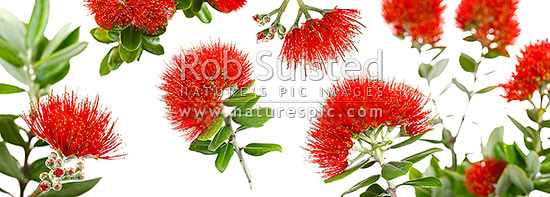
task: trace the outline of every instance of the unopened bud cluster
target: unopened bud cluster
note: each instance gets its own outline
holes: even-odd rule
[[[63,156],[59,155],[55,152],[52,152],[48,157],[48,158],[45,162],[46,167],[51,170],[48,172],[43,172],[39,175],[40,181],[39,188],[41,192],[46,192],[50,190],[59,191],[62,189],[62,181],[73,180],[84,180],[84,173],[81,171],[84,169],[84,165],[82,162],[78,162],[75,167],[69,167],[65,168],[64,166],[66,161]]]
[[[253,20],[258,23],[259,26],[261,27],[270,22],[270,20],[271,20],[269,15],[265,14],[257,14],[253,16]]]
[[[275,37],[276,34],[279,39],[283,39],[286,35],[286,28],[282,25],[278,23],[274,23],[270,28],[267,28],[257,33],[257,41],[260,42],[267,42]]]

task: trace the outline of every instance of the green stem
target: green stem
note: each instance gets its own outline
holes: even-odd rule
[[[308,20],[312,18],[309,13],[307,7],[308,6],[304,4],[303,0],[297,0],[297,1],[299,5],[300,9]]]
[[[224,120],[226,125],[225,126],[229,127],[231,129],[232,133],[229,140],[233,145],[234,146],[234,150],[238,157],[241,165],[247,178],[251,190],[253,189],[253,185],[250,172],[244,159],[244,157],[242,153],[242,150],[238,144],[236,138],[236,134],[234,130],[231,126],[231,117],[230,115],[224,118]]]
[[[384,151],[380,148],[376,148],[375,151],[374,156],[376,160],[380,165],[382,168],[386,163],[383,155]],[[394,183],[390,180],[386,180],[388,185],[388,189],[387,190],[391,197],[396,197],[396,188]]]
[[[306,9],[309,10],[317,12],[324,16],[327,11],[323,9],[318,8],[307,5],[306,4]]]
[[[32,193],[27,197],[37,197],[41,192],[38,186],[33,192],[34,193]]]
[[[277,16],[273,23],[274,24],[275,24],[279,23],[282,16],[285,11],[287,6],[289,2],[289,0],[284,0],[280,7],[277,9],[273,11],[268,15],[270,16],[274,14],[272,14],[273,12],[277,13]]]

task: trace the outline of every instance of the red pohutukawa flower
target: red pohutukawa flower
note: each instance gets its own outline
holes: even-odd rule
[[[251,76],[251,62],[247,59],[247,55],[237,49],[232,45],[217,42],[206,45],[202,45],[193,48],[173,57],[171,62],[162,75],[163,82],[160,87],[165,93],[162,97],[168,111],[168,118],[175,130],[179,130],[184,132],[184,137],[188,140],[192,140],[197,138],[209,128],[217,120],[219,115],[223,109],[223,91],[227,88],[233,87],[242,88],[252,82]]]
[[[347,80],[341,83],[334,85],[323,107],[322,114],[316,120],[310,130],[306,149],[310,154],[310,161],[322,167],[323,177],[327,178],[341,173],[348,165],[348,159],[349,151],[353,145],[352,138],[364,131],[382,126],[399,127],[407,134],[413,136],[423,133],[431,129],[431,110],[424,109],[426,104],[429,99],[416,89],[403,83],[391,82],[386,82],[378,80],[359,79],[351,81]]]
[[[364,26],[358,21],[360,12],[354,9],[340,9],[336,8],[325,13],[322,19],[309,19],[299,27],[294,26],[286,37],[280,55],[283,61],[287,62],[289,67],[293,65],[295,70],[297,65],[302,63],[308,64],[315,69],[320,68],[324,69],[325,62],[331,60],[335,60],[339,57],[344,57],[346,53],[356,49],[352,39],[357,35],[361,33],[359,29]]]
[[[430,44],[434,47],[441,38],[443,22],[442,14],[447,5],[442,5],[442,0],[383,0],[382,4],[383,16],[387,23],[391,25],[394,35],[398,37],[411,37],[412,40],[423,44]]]
[[[171,19],[176,9],[176,2],[172,0],[85,0],[86,5],[94,16],[97,23],[100,27],[111,31],[115,27],[119,27],[134,26],[140,29],[144,32],[154,34],[158,33],[159,29],[166,27],[168,19]]]
[[[544,90],[548,81],[550,80],[550,43],[546,40],[538,41],[538,42],[528,45],[521,51],[522,55],[517,57],[518,63],[516,66],[516,71],[508,82],[498,85],[506,90],[504,96],[509,102],[516,99],[520,101],[530,99],[535,91],[539,89]]]
[[[237,10],[243,7],[247,2],[246,0],[207,0],[212,7],[221,12],[226,13],[232,12]]]
[[[111,122],[111,113],[104,108],[100,107],[98,97],[93,102],[87,98],[79,100],[74,92],[69,93],[67,92],[61,95],[55,95],[51,94],[47,99],[32,106],[29,115],[22,115],[23,120],[27,123],[31,131],[39,138],[48,142],[52,148],[61,152],[65,157],[75,156],[79,158],[89,156],[101,159],[116,159],[126,156],[121,151],[121,142],[120,137],[114,129],[114,122]]]
[[[506,47],[515,43],[515,38],[519,35],[520,30],[518,26],[519,24],[516,18],[515,12],[517,8],[518,0],[462,0],[458,8],[456,18],[457,26],[465,31],[471,31],[477,40],[481,42],[483,46],[496,50],[503,54],[507,54]]]
[[[465,173],[464,185],[470,193],[481,196],[489,196],[489,194],[493,193],[495,189],[494,185],[496,184],[500,176],[508,164],[504,161],[486,157],[484,160],[474,163]]]

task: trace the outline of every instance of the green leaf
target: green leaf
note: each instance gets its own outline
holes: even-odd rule
[[[412,186],[417,187],[432,189],[437,189],[442,187],[443,185],[437,178],[431,177],[422,177],[424,178],[420,178],[407,181],[399,185],[398,186],[398,187],[402,185],[408,185]]]
[[[142,43],[143,49],[153,54],[158,55],[163,55],[164,53],[164,49],[159,43],[160,40],[159,37],[153,37],[143,36],[142,39]]]
[[[416,136],[411,137],[406,140],[399,143],[391,146],[390,149],[394,149],[402,147],[410,144],[420,139],[423,135],[427,133],[428,132],[424,132],[424,133],[416,135]]]
[[[202,4],[200,11],[199,11],[196,13],[195,13],[197,17],[201,22],[205,24],[209,24],[212,20],[212,16],[206,4]]]
[[[482,152],[484,156],[495,157],[495,146],[496,146],[498,142],[502,142],[503,141],[504,129],[501,125],[500,127],[495,128],[491,134],[487,142],[486,146],[482,147]]]
[[[350,167],[339,174],[331,177],[325,180],[324,179],[324,183],[328,183],[343,179],[344,178],[356,171],[369,163],[369,161],[368,159],[359,163],[354,166]]]
[[[240,106],[253,99],[257,97],[258,96],[254,93],[247,93],[246,95],[239,97],[229,98],[224,101],[224,105],[227,106],[232,107],[236,106]]]
[[[69,71],[70,69],[70,65],[68,61],[67,62],[56,65],[50,66],[36,71],[36,75],[35,82],[41,85],[41,87],[44,87],[48,85],[52,85],[64,78]]]
[[[412,166],[412,162],[405,161],[401,161],[397,162],[396,161],[392,161],[385,164],[382,168],[381,173],[383,178],[387,180],[391,180],[401,176],[406,175]]]
[[[282,152],[282,148],[281,146],[277,144],[259,143],[250,143],[243,148],[246,153],[253,156],[261,156],[269,152],[277,151],[278,152]]]
[[[258,108],[250,110],[247,110],[246,112],[238,114],[232,117],[232,120],[237,123],[241,125],[251,126],[262,125],[270,119],[273,115],[273,110],[270,108],[265,107],[261,108]]]
[[[546,156],[545,160],[543,160],[543,163],[542,161],[540,171],[542,174],[546,174],[550,173],[550,156]]]
[[[381,187],[381,186],[377,184],[372,184],[374,185],[369,186],[367,190],[359,195],[361,196],[359,197],[377,197],[381,194],[385,192],[386,190]]]
[[[452,81],[448,83],[444,88],[440,94],[441,95],[443,95],[450,87],[453,83],[453,81]]]
[[[250,100],[244,104],[234,109],[241,113],[245,112],[253,107],[261,97],[262,96],[256,95],[256,97]]]
[[[217,154],[217,152],[211,151],[208,150],[208,147],[211,142],[210,140],[203,141],[199,140],[194,140],[190,145],[189,150],[196,152],[198,152],[205,155],[212,155]]]
[[[188,18],[191,18],[195,16],[194,12],[190,9],[186,9],[188,10],[183,10],[184,15]]]
[[[138,59],[142,53],[143,50],[140,46],[137,50],[131,51],[119,46],[118,49],[118,53],[123,61],[127,63],[130,63]]]
[[[509,118],[513,123],[524,135],[529,137],[532,138],[535,136],[526,128],[520,123],[516,120],[510,116],[508,115]]]
[[[9,43],[5,41],[0,38],[0,59],[2,59],[13,66],[18,67],[22,67],[24,64],[23,60],[18,55],[20,52]]]
[[[509,57],[509,55],[507,55],[501,54],[501,52],[497,50],[491,49],[490,48],[486,54],[484,54],[485,59],[486,58],[490,58],[489,59],[495,58],[502,55],[506,57]]]
[[[42,59],[36,63],[34,64],[36,68],[37,72],[44,69],[48,69],[49,67],[58,65],[64,63],[68,62],[71,58],[79,54],[87,47],[87,43],[85,42],[78,42],[59,51],[58,51],[44,59]]]
[[[25,180],[24,174],[22,172],[19,168],[19,165],[17,161],[9,152],[5,144],[6,143],[0,142],[0,172],[7,175],[15,178],[22,182]]]
[[[20,130],[16,124],[15,125],[14,119],[10,118],[0,118],[0,133],[3,139],[8,143],[23,147],[27,147],[29,146],[25,141],[20,134]]]
[[[434,153],[439,152],[444,150],[440,148],[431,148],[427,150],[426,150],[410,156],[406,158],[405,158],[401,161],[408,161],[414,163],[415,163]]]
[[[99,69],[100,76],[104,76],[108,74],[112,71],[111,68],[112,66],[109,64],[113,61],[110,60],[113,58],[114,53],[118,53],[118,48],[121,48],[118,46],[110,49],[103,59],[100,65],[100,71]]]
[[[534,182],[535,189],[548,193],[550,193],[550,177],[544,177],[540,176],[542,177],[537,178]]]
[[[58,31],[52,40],[48,42],[41,54],[40,58],[38,59],[43,59],[49,56],[53,53],[71,32],[69,30],[70,24],[66,24],[59,30]]]
[[[434,79],[440,75],[444,70],[448,64],[449,60],[450,59],[443,59],[434,64],[429,73],[427,77],[428,80],[430,80]]]
[[[546,128],[550,128],[550,120],[545,120],[541,122],[541,126],[545,127]]]
[[[10,193],[1,188],[0,187],[0,192],[10,195],[11,196],[15,196]]]
[[[224,126],[214,137],[211,143],[209,144],[208,149],[210,151],[216,151],[223,143],[229,139],[233,131],[232,131],[231,127],[227,126]]]
[[[516,165],[508,164],[505,170],[508,174],[508,176],[512,184],[516,186],[524,192],[524,194],[528,194],[534,189],[534,185],[532,181],[528,178],[523,170],[517,166]]]
[[[464,70],[468,72],[473,72],[477,71],[478,64],[477,63],[473,58],[468,55],[464,53],[463,52],[459,58],[459,60],[460,64],[463,69]]]
[[[196,139],[201,140],[207,140],[211,138],[212,136],[216,135],[222,126],[224,121],[224,117],[223,116],[219,116],[217,121],[214,123],[210,125],[211,126]]]
[[[457,78],[453,78],[452,82],[458,87],[456,88],[458,88],[465,93],[470,97],[470,91],[462,84],[455,79]]]
[[[90,33],[96,40],[102,43],[106,43],[107,44],[115,42],[120,40],[120,32],[116,31],[112,31],[106,30],[100,27],[99,27],[91,30]]]
[[[409,170],[409,179],[411,180],[423,177],[423,175],[420,171],[413,167]]]
[[[16,17],[11,13],[5,9],[0,8],[0,37],[5,40],[9,40],[12,45],[20,52],[26,52],[25,41],[25,36],[27,30],[24,23],[22,22]]]
[[[242,97],[246,95],[245,93],[252,87],[255,82],[254,80],[250,82],[245,86],[240,88],[237,88],[235,92],[230,96],[227,98],[230,99],[238,97]]]
[[[215,161],[215,165],[219,172],[223,173],[226,169],[232,156],[234,152],[234,147],[232,143],[228,143],[230,144],[224,144],[218,151],[218,155]]]
[[[138,49],[141,45],[142,41],[142,34],[139,30],[132,26],[125,28],[120,34],[120,42],[121,40],[122,47],[128,51],[134,51]]]
[[[16,93],[25,92],[25,90],[21,88],[12,85],[6,84],[4,84],[0,83],[0,94],[9,94]]]
[[[53,190],[51,190],[39,196],[42,197],[69,197],[78,196],[83,194],[91,189],[100,181],[101,177],[84,181],[76,182],[63,183],[63,186],[61,190],[57,192]]]
[[[346,191],[341,195],[342,197],[346,195],[347,194],[351,193],[365,187],[370,185],[376,182],[380,177],[380,175],[373,175],[363,180],[356,184]]]
[[[201,9],[203,4],[203,0],[193,0],[192,7],[191,5],[191,10],[195,13],[199,12]]]
[[[176,8],[179,9],[186,10],[191,8],[192,4],[192,0],[176,0],[177,4]]]
[[[477,41],[477,38],[475,36],[471,35],[470,36],[464,37],[463,40],[465,41],[472,42]]]
[[[48,172],[51,170],[45,166],[45,161],[49,158],[45,157],[43,158],[41,158],[33,162],[29,165],[28,170],[27,178],[31,180],[33,180],[37,182],[40,182],[40,178],[39,175],[43,172]]]
[[[425,64],[424,63],[420,64],[418,72],[420,77],[428,79],[428,76],[432,68],[433,67],[429,64]]]
[[[43,35],[45,29],[48,22],[50,1],[48,0],[36,0],[34,5],[32,14],[28,26],[26,37],[26,47],[29,49],[35,48],[38,43]]]
[[[452,142],[453,142],[453,138],[454,138],[449,130],[445,128],[443,128],[442,133],[442,138],[441,142],[445,145],[445,147],[449,148],[450,147]]]
[[[533,151],[532,151],[527,155],[525,163],[526,161],[527,170],[529,173],[529,177],[535,177],[538,172],[540,171],[541,167],[541,162],[539,161],[539,157],[537,153]]]
[[[482,89],[476,92],[476,94],[480,94],[487,93],[495,89],[497,87],[495,86],[489,86],[487,87]]]
[[[50,144],[43,140],[39,139],[34,143],[34,145],[32,146],[36,147],[40,147],[49,146]]]
[[[77,27],[71,32],[55,50],[54,52],[56,52],[66,48],[78,42],[79,37],[80,33],[80,27]]]

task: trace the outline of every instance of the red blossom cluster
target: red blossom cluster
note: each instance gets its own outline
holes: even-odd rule
[[[518,0],[462,0],[457,10],[457,14],[456,18],[457,26],[465,31],[471,31],[475,37],[483,46],[501,53],[502,54],[507,54],[506,47],[515,43],[515,38],[520,34],[519,23],[516,18],[515,12],[517,9]]]
[[[171,19],[176,9],[176,2],[172,0],[85,0],[87,6],[91,12],[91,14],[95,16],[96,23],[102,28],[109,30],[113,30],[113,28],[118,27],[123,28],[131,25],[140,29],[146,33],[155,34],[159,32],[159,28],[163,28],[167,26],[167,21]]]
[[[195,139],[208,129],[217,120],[219,115],[223,109],[223,90],[231,87],[242,88],[253,81],[250,77],[252,65],[245,54],[232,45],[217,42],[206,45],[202,45],[193,48],[173,57],[171,62],[162,75],[163,82],[159,88],[166,93],[162,97],[168,111],[168,118],[175,129],[184,132],[184,137],[190,141]]]
[[[236,11],[244,6],[247,2],[246,0],[208,0],[209,4],[214,8],[219,11],[225,13]]]
[[[322,19],[309,19],[299,28],[295,27],[289,32],[285,39],[280,55],[283,61],[287,62],[289,67],[293,65],[295,70],[298,64],[304,63],[304,67],[308,64],[315,69],[324,69],[325,62],[331,60],[335,60],[339,57],[344,57],[346,53],[356,49],[352,39],[356,36],[361,33],[359,29],[364,26],[358,20],[360,16],[360,11],[353,9],[340,9],[336,8],[325,13]]]
[[[347,80],[334,86],[323,108],[322,115],[316,119],[310,131],[306,149],[309,153],[311,162],[319,165],[325,178],[339,174],[348,166],[347,159],[350,149],[353,145],[352,138],[365,131],[383,126],[392,127],[399,127],[408,135],[414,136],[426,132],[432,128],[430,115],[431,111],[424,109],[426,104],[429,99],[416,89],[403,83],[391,82],[386,82],[378,80],[360,79],[356,80]]]
[[[93,102],[87,98],[79,100],[74,92],[68,93],[67,92],[62,95],[55,95],[51,94],[45,101],[37,103],[31,107],[30,113],[26,115],[22,115],[23,120],[27,123],[32,132],[39,138],[48,142],[52,148],[61,152],[66,157],[74,156],[79,157],[92,156],[99,159],[117,159],[125,156],[125,154],[120,152],[122,143],[119,136],[114,129],[114,123],[111,122],[111,113],[100,107],[98,97]]]
[[[498,85],[506,90],[504,96],[509,101],[516,100],[520,101],[530,99],[535,91],[540,89],[544,91],[546,89],[546,85],[550,79],[550,43],[546,39],[526,46],[521,52],[522,55],[517,57],[519,62],[516,66],[516,71],[508,82]]]
[[[382,2],[383,16],[387,23],[391,25],[394,35],[402,38],[407,37],[411,37],[412,41],[424,44],[431,44],[433,47],[441,39],[443,22],[442,14],[447,5],[442,5],[442,0],[383,0]]]
[[[470,193],[481,196],[488,196],[494,192],[495,188],[494,186],[497,182],[500,176],[508,164],[505,161],[487,157],[483,160],[472,164],[472,165],[465,173],[464,185]]]

